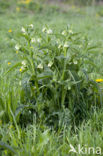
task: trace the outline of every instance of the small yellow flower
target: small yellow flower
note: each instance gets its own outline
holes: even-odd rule
[[[18,7],[16,7],[16,11],[19,12],[20,12],[20,8]]]
[[[103,79],[96,79],[96,82],[103,82]]]
[[[7,31],[10,33],[13,31],[10,29]]]
[[[22,72],[22,68],[20,68],[19,71]]]
[[[9,63],[8,61],[8,65],[11,65],[10,61]]]
[[[18,54],[18,51],[16,51],[16,54]]]

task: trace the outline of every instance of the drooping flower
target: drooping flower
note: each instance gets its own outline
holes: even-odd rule
[[[45,26],[42,30],[42,32],[46,32],[47,28]]]
[[[53,33],[52,29],[48,29],[47,32],[47,34],[52,34]]]
[[[36,39],[34,38],[32,38],[31,41],[31,43],[36,43]]]
[[[53,64],[53,62],[49,62],[48,65],[48,67],[51,67]]]
[[[58,47],[59,49],[62,48],[62,44],[61,43]]]
[[[68,31],[70,32],[68,33],[73,34],[73,31],[71,30]]]
[[[26,66],[26,61],[24,61],[26,60],[22,61],[22,65],[25,66]]]
[[[26,31],[24,27],[23,26],[21,30],[23,34],[26,34]]]
[[[78,62],[78,61],[74,59],[73,62],[75,64],[79,63]]]
[[[43,65],[41,64],[40,63],[37,67],[37,68],[42,69],[43,69]]]
[[[66,36],[67,32],[64,30],[62,33],[62,35]]]
[[[68,86],[68,90],[71,90],[71,86]]]
[[[39,44],[41,42],[41,38],[38,38],[37,41]]]
[[[17,44],[15,47],[16,50],[19,50],[20,49],[20,45]]]
[[[32,28],[35,26],[32,24],[30,24],[29,27]]]
[[[64,48],[68,48],[69,46],[68,42],[66,42],[65,41]]]

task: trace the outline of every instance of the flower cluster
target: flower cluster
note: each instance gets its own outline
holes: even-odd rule
[[[39,38],[35,39],[37,38],[31,38],[31,43],[41,43],[41,40],[43,39]]]
[[[42,29],[42,32],[44,32],[48,34],[53,34],[53,30],[49,28],[45,27]]]
[[[21,68],[18,70],[21,72],[25,71],[26,67],[27,69],[27,64],[26,60],[23,60],[21,64],[22,64]]]

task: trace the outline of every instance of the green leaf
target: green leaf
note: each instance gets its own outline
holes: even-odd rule
[[[5,111],[1,110],[3,111],[0,111],[0,118],[4,115]]]
[[[55,51],[56,49],[56,47],[48,44],[44,44],[46,45],[42,45],[40,48],[40,51],[42,49],[46,49]]]
[[[89,47],[87,48],[88,52],[90,50],[92,50],[100,47],[96,45],[94,46]]]
[[[45,75],[41,74],[37,77],[39,79],[37,80],[47,79],[45,78],[49,78],[53,75]]]
[[[13,66],[5,73],[4,72],[4,76],[16,68],[20,66],[21,66],[21,62],[18,63]]]
[[[9,145],[5,143],[0,141],[0,144],[1,150],[5,150],[5,149],[11,152],[16,154],[15,150],[10,146]]]
[[[85,61],[85,64],[91,65],[97,69],[98,71],[99,69],[99,67],[95,64],[94,64],[92,60],[89,59]]]
[[[22,105],[18,107],[15,112],[15,116],[16,120],[17,118],[25,108],[26,109],[35,108],[33,106],[29,105]]]

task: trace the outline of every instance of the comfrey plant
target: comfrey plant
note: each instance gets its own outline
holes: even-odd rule
[[[43,122],[49,124],[47,125],[59,126],[72,123],[78,124],[84,119],[88,116],[88,113],[92,106],[98,103],[102,102],[100,97],[98,85],[94,80],[90,80],[89,76],[93,70],[96,66],[93,63],[92,55],[89,51],[95,46],[89,44],[90,40],[86,37],[82,37],[82,33],[74,33],[69,27],[61,32],[57,32],[53,30],[47,26],[44,27],[41,32],[34,29],[32,24],[22,28],[20,34],[21,38],[15,47],[17,53],[21,58],[21,62],[16,64],[15,66],[22,76],[22,80],[20,84],[22,85],[21,99],[22,107],[18,108],[16,114],[16,116],[19,109],[21,114],[25,116],[25,110],[27,113],[27,109],[29,115],[26,115],[26,117],[35,114],[37,121]]]

